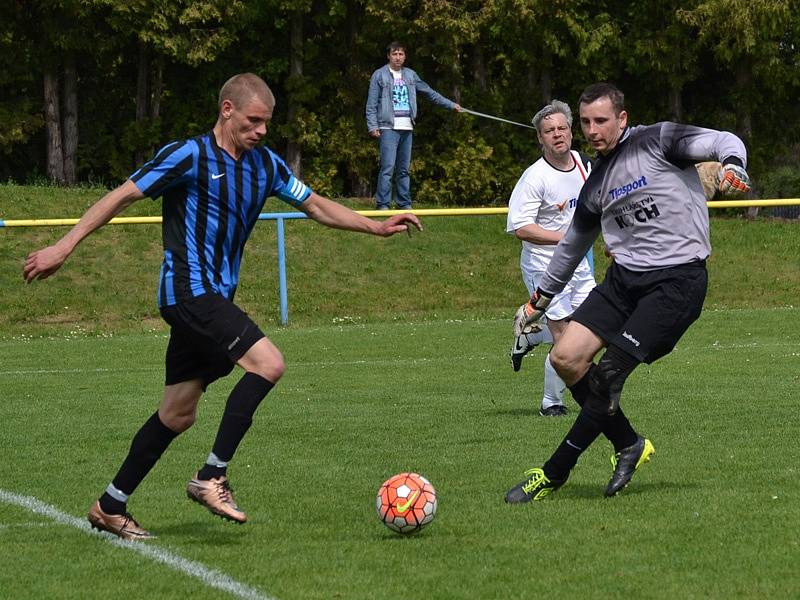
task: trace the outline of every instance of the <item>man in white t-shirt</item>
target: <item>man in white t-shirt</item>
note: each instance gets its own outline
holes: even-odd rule
[[[523,242],[520,263],[524,283],[532,295],[546,270],[555,248],[572,220],[580,190],[591,168],[587,157],[571,149],[572,139],[572,114],[568,104],[554,99],[535,115],[532,121],[544,155],[523,173],[510,196],[507,229]],[[566,320],[596,285],[589,262],[584,257],[564,291],[553,298],[546,312],[546,322],[543,327],[534,326],[532,331],[515,337],[511,353],[512,365],[515,372],[520,369],[522,358],[540,343],[553,343],[559,339],[567,324]],[[544,393],[539,412],[541,416],[564,416],[567,412],[563,399],[565,384],[553,369],[549,356],[545,359]]]
[[[372,137],[380,141],[380,169],[376,192],[376,208],[381,210],[390,208],[392,197],[392,179],[394,175],[397,189],[395,201],[398,209],[410,209],[412,204],[409,173],[414,125],[417,115],[417,91],[436,104],[461,113],[461,106],[438,93],[419,77],[415,71],[405,66],[406,54],[405,46],[398,42],[391,42],[387,48],[388,63],[374,72],[371,77],[365,111],[367,130]]]

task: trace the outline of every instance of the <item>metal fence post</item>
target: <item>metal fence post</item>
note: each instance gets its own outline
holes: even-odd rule
[[[279,280],[280,307],[281,325],[288,325],[288,299],[286,269],[284,219],[279,216],[276,218],[277,226],[277,249]]]

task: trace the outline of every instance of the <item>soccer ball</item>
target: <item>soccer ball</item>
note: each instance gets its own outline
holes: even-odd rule
[[[386,526],[394,531],[405,534],[416,532],[434,519],[438,506],[436,491],[430,482],[420,474],[404,472],[396,475],[384,482],[377,493],[376,502],[376,508],[380,519]]]

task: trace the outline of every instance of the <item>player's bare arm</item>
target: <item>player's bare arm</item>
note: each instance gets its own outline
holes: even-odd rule
[[[63,237],[53,245],[30,253],[26,259],[23,270],[23,277],[28,284],[36,279],[43,279],[49,277],[59,269],[81,241],[93,232],[103,226],[137,200],[145,197],[132,181],[128,180],[108,193],[86,211],[77,224]]]
[[[374,220],[364,216],[334,201],[313,192],[300,206],[300,209],[314,220],[329,227],[387,237],[400,232],[410,231],[412,226],[421,231],[422,226],[416,215],[409,213],[394,215],[383,221]]]
[[[515,236],[521,240],[536,244],[547,245],[557,245],[563,236],[562,232],[558,231],[548,230],[537,224],[532,223],[521,227],[515,230]]]

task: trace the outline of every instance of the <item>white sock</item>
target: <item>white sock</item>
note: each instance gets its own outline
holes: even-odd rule
[[[123,503],[127,503],[129,496],[120,490],[110,483],[106,489],[106,493],[114,499],[118,501]]]
[[[552,335],[548,327],[545,326],[539,331],[531,333],[525,334],[525,337],[529,346],[535,346],[543,343],[552,344],[553,340]]]
[[[563,397],[566,386],[564,382],[558,375],[552,365],[548,354],[545,360],[544,367],[544,395],[542,400],[541,409],[543,410],[555,405],[564,405]]]
[[[228,466],[228,463],[218,458],[212,451],[207,458],[206,463],[211,466],[219,468],[223,468]]]

